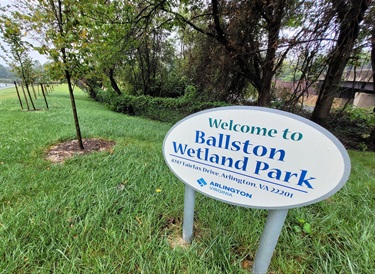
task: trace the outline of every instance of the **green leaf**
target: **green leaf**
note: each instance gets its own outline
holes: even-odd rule
[[[304,223],[303,228],[303,232],[305,232],[307,234],[311,234],[312,232],[311,225],[308,223]]]
[[[301,227],[297,225],[296,224],[293,228],[296,233],[301,233],[302,231]]]

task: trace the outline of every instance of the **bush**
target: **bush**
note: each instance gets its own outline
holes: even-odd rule
[[[353,149],[365,151],[368,150],[375,151],[374,135],[375,131],[375,113],[371,110],[369,110],[358,108],[353,107],[348,109],[343,112],[339,111],[333,111],[331,114],[331,118],[329,122],[329,130],[335,135],[343,142],[346,147]]]
[[[130,115],[141,116],[160,121],[174,123],[189,115],[205,109],[230,105],[223,102],[200,102],[196,100],[196,90],[191,88],[185,92],[185,96],[177,98],[165,98],[146,96],[118,95],[110,91],[97,90],[96,100],[105,104],[112,110],[118,112]],[[333,133],[345,146],[346,148],[365,151],[375,151],[375,113],[370,110],[366,110],[357,108],[351,108],[343,112],[335,110],[331,114],[327,129]],[[298,109],[295,113],[308,119],[311,113],[302,109]]]
[[[221,102],[199,102],[191,100],[189,97],[171,98],[166,98],[147,96],[137,96],[122,94],[124,95],[119,96],[109,91],[97,90],[96,96],[96,100],[105,104],[112,110],[114,111],[131,115],[146,117],[155,120],[174,123],[189,115],[199,111],[211,108],[223,106],[228,106],[228,104]]]

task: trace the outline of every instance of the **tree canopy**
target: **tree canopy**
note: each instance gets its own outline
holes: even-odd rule
[[[319,95],[312,119],[324,125],[332,105],[333,99],[340,93],[338,87],[348,63],[364,53],[373,52],[368,63],[374,66],[374,0],[368,0],[262,0],[240,1],[210,0],[205,2],[193,0],[176,1],[172,0],[126,1],[102,0],[23,0],[12,1],[13,7],[7,12],[3,11],[1,18],[5,26],[9,18],[24,30],[18,34],[36,42],[30,46],[44,54],[48,54],[53,63],[55,76],[73,84],[79,81],[91,91],[98,87],[111,90],[118,96],[124,93],[160,97],[174,97],[189,96],[191,100],[222,101],[234,104],[251,103],[261,106],[268,106],[280,96],[275,92],[274,81],[280,77],[297,82],[284,104],[283,109],[292,109],[301,96],[320,79],[325,79],[322,86],[316,89]],[[2,34],[7,33],[3,27]]]

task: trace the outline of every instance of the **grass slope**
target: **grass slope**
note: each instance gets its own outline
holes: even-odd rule
[[[76,92],[77,106],[83,137],[99,137],[114,140],[117,144],[112,152],[98,153],[73,158],[60,165],[52,164],[44,159],[44,152],[51,145],[63,140],[76,138],[67,88],[63,85],[47,96],[50,110],[46,110],[41,96],[35,103],[39,111],[21,111],[13,89],[0,90],[0,203],[0,270],[4,273],[221,273],[249,273],[267,213],[263,210],[239,208],[213,200],[198,194],[196,204],[195,239],[191,245],[185,246],[178,245],[181,230],[184,185],[173,176],[164,163],[162,155],[162,141],[171,125],[111,112],[101,105],[88,99],[84,93]],[[375,153],[369,153],[350,151],[352,162],[352,175],[342,190],[327,200],[311,206],[290,210],[270,266],[270,273],[375,273],[374,255],[375,251],[375,198]]]

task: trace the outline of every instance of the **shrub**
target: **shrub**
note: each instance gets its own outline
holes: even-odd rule
[[[165,98],[148,96],[118,95],[110,91],[96,90],[96,100],[105,104],[112,110],[117,112],[144,117],[165,122],[174,123],[189,115],[205,109],[230,105],[223,102],[201,102],[196,100],[196,91],[193,87],[189,87],[189,91],[185,91],[185,96],[177,98]],[[351,108],[343,112],[336,110],[332,112],[329,121],[328,129],[349,149],[375,151],[375,113],[371,111],[357,108]],[[312,113],[303,109],[295,109],[295,113],[308,119]]]
[[[333,132],[348,148],[365,151],[368,150],[375,151],[374,137],[375,119],[375,114],[373,111],[359,108],[352,107],[344,111],[333,111],[331,114],[331,118],[329,124],[329,130]]]
[[[189,115],[199,111],[211,108],[223,106],[227,106],[228,104],[221,102],[199,102],[192,100],[189,96],[177,98],[166,98],[147,96],[136,96],[124,94],[119,96],[110,91],[97,90],[96,96],[96,100],[107,105],[111,110],[122,113],[150,118],[150,119],[174,123]]]

